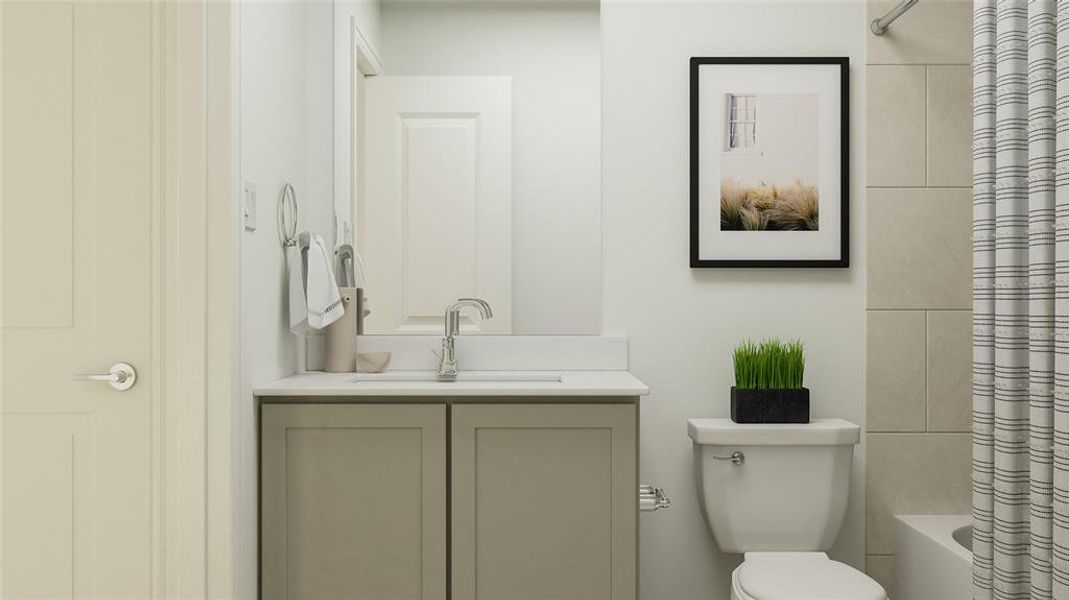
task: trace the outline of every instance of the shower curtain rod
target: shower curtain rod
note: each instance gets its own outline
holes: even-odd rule
[[[883,35],[891,24],[916,4],[920,0],[903,0],[883,16],[872,21],[870,26],[871,31],[876,35]]]

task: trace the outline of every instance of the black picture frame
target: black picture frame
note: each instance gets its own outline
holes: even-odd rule
[[[849,101],[849,57],[690,57],[690,263],[691,268],[849,268],[850,190],[849,184],[850,164],[849,125],[850,106]],[[699,255],[699,161],[700,157],[699,120],[701,108],[699,94],[699,68],[708,64],[723,65],[838,65],[840,73],[840,175],[841,179],[840,212],[840,247],[838,259],[750,259],[737,260],[701,259]]]

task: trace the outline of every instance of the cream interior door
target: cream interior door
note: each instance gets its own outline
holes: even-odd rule
[[[467,332],[511,333],[511,78],[504,76],[379,76],[365,80],[365,192],[359,214],[357,244],[366,264],[367,294],[372,313],[365,321],[366,333],[442,333],[444,309],[459,297],[480,297],[492,304],[494,319],[483,321],[463,316],[461,328]]]
[[[153,388],[154,274],[153,199],[157,197],[157,74],[158,11],[150,1],[5,2],[0,2],[0,178],[2,238],[0,264],[0,391],[2,493],[0,497],[0,595],[4,598],[144,598],[153,597]],[[120,361],[137,369],[136,384],[122,392],[105,381],[73,381],[75,373],[103,373]]]

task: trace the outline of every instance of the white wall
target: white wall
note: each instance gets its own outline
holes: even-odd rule
[[[665,486],[674,501],[670,510],[644,514],[640,518],[640,597],[661,600],[728,599],[730,572],[739,557],[719,554],[699,511],[686,418],[727,416],[731,348],[741,337],[799,337],[807,343],[807,385],[811,388],[813,416],[837,416],[864,424],[865,302],[863,135],[863,82],[867,28],[863,2],[621,2],[608,0],[601,7],[603,119],[604,277],[605,333],[631,336],[631,368],[653,391],[641,404],[641,480]],[[689,195],[689,56],[847,56],[851,57],[852,265],[849,270],[697,270],[688,267]],[[856,451],[850,508],[833,555],[861,568],[864,562],[863,448]]]
[[[744,185],[790,185],[800,179],[810,184],[818,184],[818,133],[819,123],[817,106],[818,96],[814,94],[760,94],[757,99],[757,151],[742,150],[736,151],[726,150],[721,153],[721,179],[731,178]],[[721,119],[720,136],[726,147],[726,117]],[[726,104],[724,95],[720,94],[720,104]]]
[[[600,87],[600,42],[597,4],[585,2],[557,3],[537,2],[441,3],[399,2],[382,5],[381,54],[386,75],[511,75],[513,83],[513,332],[517,334],[596,334],[601,332],[601,301]]]
[[[282,184],[289,181],[297,192],[300,214],[299,228],[321,234],[329,245],[333,243],[333,116],[334,3],[327,1],[278,0],[266,2],[242,2],[236,6],[232,43],[237,45],[233,89],[237,110],[235,116],[238,189],[243,182],[255,183],[258,193],[258,230],[240,232],[240,319],[241,391],[236,409],[235,453],[240,480],[235,513],[235,596],[253,599],[256,593],[257,515],[256,480],[256,424],[252,387],[295,372],[297,365],[297,343],[288,330],[285,262],[275,223],[277,197]],[[377,39],[377,3],[370,1],[339,3],[338,18],[350,19],[346,10],[359,12],[370,38]]]

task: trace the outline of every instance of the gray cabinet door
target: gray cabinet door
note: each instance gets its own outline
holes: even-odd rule
[[[446,596],[446,406],[438,405],[267,405],[262,406],[261,475],[261,596],[266,599],[443,600]]]
[[[636,530],[637,506],[636,405],[543,405],[456,404],[452,414],[452,600],[634,600],[636,596]]]

